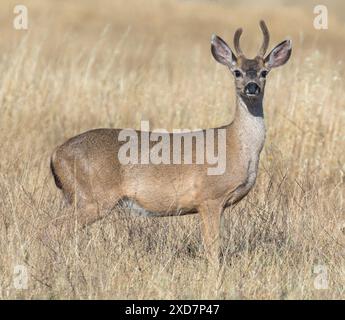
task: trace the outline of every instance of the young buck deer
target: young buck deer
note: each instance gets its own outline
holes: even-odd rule
[[[126,203],[139,213],[154,216],[175,216],[196,213],[200,213],[203,236],[206,252],[211,259],[218,258],[221,219],[224,209],[236,203],[248,194],[256,180],[259,158],[265,139],[265,130],[263,114],[263,99],[266,77],[271,69],[286,63],[291,55],[292,45],[291,40],[286,40],[277,45],[269,54],[265,56],[269,41],[269,32],[263,20],[260,25],[264,37],[262,45],[255,59],[249,59],[244,56],[239,44],[242,28],[235,31],[234,44],[237,56],[220,37],[212,35],[211,50],[214,58],[229,69],[234,76],[237,100],[235,116],[233,122],[225,126],[213,129],[216,133],[221,129],[225,131],[226,153],[226,169],[222,175],[208,175],[206,164],[156,164],[152,163],[122,164],[118,157],[119,150],[124,143],[119,137],[121,129],[95,129],[73,137],[55,150],[51,158],[51,170],[58,188],[62,189],[64,195],[68,202],[76,207],[76,217],[66,217],[62,220],[67,230],[77,222],[77,226],[82,227],[90,224],[110,213],[117,205]],[[138,152],[140,156],[141,150],[141,137],[145,131],[135,131],[139,137]],[[184,138],[196,134],[190,131]],[[171,139],[173,134],[165,133]],[[194,139],[192,149],[196,149]],[[206,129],[199,132],[204,134]]]

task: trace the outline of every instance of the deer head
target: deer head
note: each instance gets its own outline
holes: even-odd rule
[[[291,40],[285,40],[279,44],[265,57],[269,42],[269,33],[266,25],[264,21],[260,21],[260,25],[263,35],[263,43],[257,55],[254,59],[249,59],[244,56],[240,46],[240,39],[242,32],[241,28],[237,29],[234,35],[234,45],[237,55],[235,55],[225,41],[215,35],[212,36],[211,45],[212,54],[216,61],[227,66],[234,76],[235,80],[236,93],[243,98],[253,100],[258,99],[263,97],[266,79],[267,76],[271,69],[285,64],[288,60],[291,54],[292,48],[292,44]]]

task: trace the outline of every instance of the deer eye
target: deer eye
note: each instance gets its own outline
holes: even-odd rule
[[[268,73],[268,71],[267,70],[263,70],[260,75],[262,78],[266,78],[266,77]]]
[[[238,70],[236,70],[235,69],[234,74],[236,78],[240,78],[242,76],[242,72]]]

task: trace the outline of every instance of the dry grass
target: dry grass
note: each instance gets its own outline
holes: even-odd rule
[[[0,298],[174,298],[178,299],[189,298],[269,298],[277,299],[344,298],[345,278],[344,243],[345,121],[343,44],[345,40],[344,7],[341,1],[329,3],[329,28],[326,32],[313,29],[313,1],[307,1],[304,5],[265,1],[264,8],[247,1],[241,2],[153,1],[90,1],[29,1],[23,0],[30,10],[29,31],[14,31],[12,25],[14,1],[1,1],[0,8],[0,147]],[[141,119],[149,120],[153,127],[178,128],[210,127],[225,124],[231,120],[234,102],[232,78],[225,69],[212,60],[209,48],[210,36],[214,31],[229,41],[236,26],[244,26],[243,48],[253,56],[262,38],[256,22],[265,17],[272,34],[271,46],[290,34],[294,42],[293,56],[289,63],[269,76],[265,100],[265,112],[268,134],[260,165],[260,172],[255,188],[246,199],[226,214],[226,235],[223,243],[227,251],[226,267],[221,287],[215,295],[215,279],[207,272],[197,216],[153,219],[122,217],[116,213],[74,237],[48,246],[36,239],[37,232],[56,216],[62,214],[60,194],[53,184],[49,171],[49,156],[54,147],[73,135],[94,127],[138,127]],[[15,290],[13,268],[17,264],[27,266],[29,273],[28,290]],[[317,264],[326,267],[328,272],[328,289],[316,290],[314,268]]]

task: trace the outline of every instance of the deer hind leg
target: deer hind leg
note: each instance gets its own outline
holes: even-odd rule
[[[220,246],[221,242],[220,235],[221,219],[223,212],[222,202],[218,200],[209,200],[201,204],[198,209],[201,219],[201,223],[203,238],[206,254],[208,259],[214,266],[218,266],[219,264]]]
[[[76,232],[86,227],[103,218],[108,215],[112,211],[112,207],[105,207],[100,205],[96,202],[82,202],[72,208],[70,208],[68,216],[62,219],[55,224],[56,225],[64,226],[68,235],[72,235]]]
[[[74,196],[72,204],[73,211],[69,218],[72,223],[66,222],[69,226],[73,225],[75,230],[78,230],[90,225],[95,222],[102,219],[110,214],[113,210],[121,197],[119,189],[117,187],[111,186],[93,187],[89,184],[83,183],[85,184],[79,184]]]
[[[117,202],[120,196],[117,196],[117,190],[102,190],[104,191],[95,193],[93,189],[87,184],[75,183],[74,188],[71,182],[70,184],[65,184],[66,188],[62,189],[68,204],[68,207],[62,210],[63,214],[50,223],[46,230],[43,230],[44,240],[48,240],[53,237],[62,238],[65,234],[68,238],[74,235],[80,230],[92,224],[97,221],[102,219],[111,213]]]

